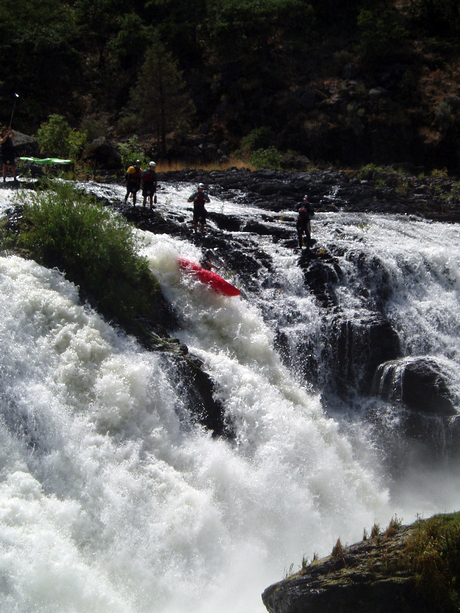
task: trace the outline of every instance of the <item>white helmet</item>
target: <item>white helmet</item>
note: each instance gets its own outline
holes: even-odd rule
[[[304,195],[303,198],[304,200],[308,200],[308,195]]]
[[[204,189],[204,187],[205,187],[203,183],[199,183],[198,188]]]
[[[155,167],[156,165],[157,164],[153,161],[150,161],[149,166],[151,167]]]

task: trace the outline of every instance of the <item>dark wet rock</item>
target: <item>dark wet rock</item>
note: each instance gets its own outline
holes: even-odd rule
[[[374,390],[383,399],[403,404],[414,411],[442,416],[452,416],[457,414],[454,408],[454,399],[449,387],[449,376],[434,359],[425,357],[405,358],[383,363],[379,366],[374,384]]]
[[[279,212],[293,210],[306,192],[317,210],[324,211],[336,211],[341,210],[361,212],[392,213],[406,215],[416,215],[424,218],[442,221],[460,221],[460,203],[456,197],[455,178],[433,177],[417,178],[409,174],[405,176],[394,172],[377,172],[370,166],[367,175],[354,173],[331,169],[310,172],[302,171],[251,170],[233,167],[225,170],[207,171],[196,169],[188,169],[158,173],[159,181],[175,183],[194,183],[203,182],[217,196],[224,192],[231,198],[268,210]],[[428,199],[420,200],[422,195],[429,195]]]
[[[311,255],[308,251],[304,251],[299,259],[299,265],[304,271],[304,276],[305,282],[323,307],[331,307],[337,304],[337,298],[335,294],[335,287],[341,277],[341,272],[337,262],[331,258],[325,259],[312,259]]]
[[[186,357],[178,356],[174,359],[179,375],[174,377],[186,409],[181,417],[186,421],[189,410],[193,416],[192,421],[200,424],[212,432],[214,436],[223,436],[230,439],[234,436],[230,422],[226,420],[223,406],[216,398],[214,383],[209,376],[203,369],[203,362],[194,356]]]
[[[250,220],[243,226],[243,231],[247,232],[251,232],[262,236],[265,235],[272,235],[276,233],[276,229],[268,226],[258,221],[254,220]]]
[[[325,367],[330,373],[330,379],[327,387],[341,398],[345,400],[351,398],[357,393],[370,396],[376,371],[382,362],[389,359],[393,359],[400,355],[400,348],[399,337],[387,320],[377,313],[370,313],[350,319],[340,313],[333,317],[327,333],[329,341],[328,348],[322,357],[325,361]]]
[[[208,214],[208,218],[216,223],[219,229],[224,230],[231,232],[236,232],[240,231],[241,227],[241,221],[238,217],[230,215],[226,215],[221,213],[209,212]]]

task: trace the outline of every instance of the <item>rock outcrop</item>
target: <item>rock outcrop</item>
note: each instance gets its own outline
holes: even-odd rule
[[[423,603],[416,589],[416,580],[414,572],[404,568],[401,562],[405,555],[406,543],[414,528],[405,526],[390,537],[382,537],[364,540],[357,544],[342,548],[339,541],[330,557],[314,562],[297,573],[267,588],[262,595],[262,600],[269,613],[418,613],[423,610]]]
[[[407,408],[427,414],[436,415],[440,417],[449,417],[457,414],[454,408],[453,396],[449,386],[449,378],[448,373],[444,372],[440,364],[434,358],[418,357],[404,358],[388,362],[382,362],[377,370],[374,385],[374,392],[384,399],[404,404]]]
[[[38,142],[32,137],[27,135],[20,132],[14,131],[14,141],[15,153],[17,157],[23,156],[28,157],[35,157],[39,156],[40,152]]]
[[[80,158],[81,162],[85,163],[96,169],[101,169],[113,171],[120,170],[122,166],[121,156],[116,146],[104,137],[99,137],[87,146],[82,152]]]

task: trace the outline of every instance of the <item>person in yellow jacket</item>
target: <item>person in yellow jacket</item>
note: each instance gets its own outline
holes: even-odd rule
[[[142,170],[140,166],[140,162],[138,159],[133,166],[128,167],[126,174],[126,183],[127,191],[125,197],[125,204],[132,193],[133,202],[133,206],[137,205],[136,204],[136,196],[141,184]]]

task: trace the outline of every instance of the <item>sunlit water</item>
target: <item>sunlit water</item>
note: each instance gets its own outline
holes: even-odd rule
[[[366,431],[347,439],[338,422],[325,416],[318,397],[283,366],[273,344],[274,322],[278,316],[284,326],[317,334],[318,307],[305,287],[295,254],[266,238],[256,238],[273,259],[281,290],[261,289],[257,296],[221,297],[178,273],[177,256],[200,259],[201,249],[189,241],[138,231],[142,251],[180,317],[181,326],[176,335],[201,359],[236,430],[235,442],[213,439],[207,431],[183,423],[184,403],[164,356],[146,352],[78,302],[78,291],[59,274],[14,256],[0,258],[0,442],[0,610],[5,613],[159,613],[264,612],[260,596],[263,589],[316,553],[326,555],[340,536],[342,543],[357,541],[375,523],[387,524],[395,513],[409,524],[419,514],[457,510],[460,496],[453,476],[417,474],[395,495]],[[317,213],[313,233],[325,244],[354,242],[385,260],[395,290],[388,313],[409,352],[429,352],[456,366],[459,359],[459,233],[457,227],[398,218]],[[162,186],[158,202],[165,215],[179,211],[192,214],[186,199],[191,188]],[[258,218],[259,211],[214,199],[208,209]],[[349,280],[340,290],[349,309],[363,309],[349,289],[356,281],[354,267],[343,262]],[[111,198],[123,198],[123,188],[93,187]],[[10,207],[11,191],[0,192],[0,209]],[[273,214],[273,224],[289,224]]]

